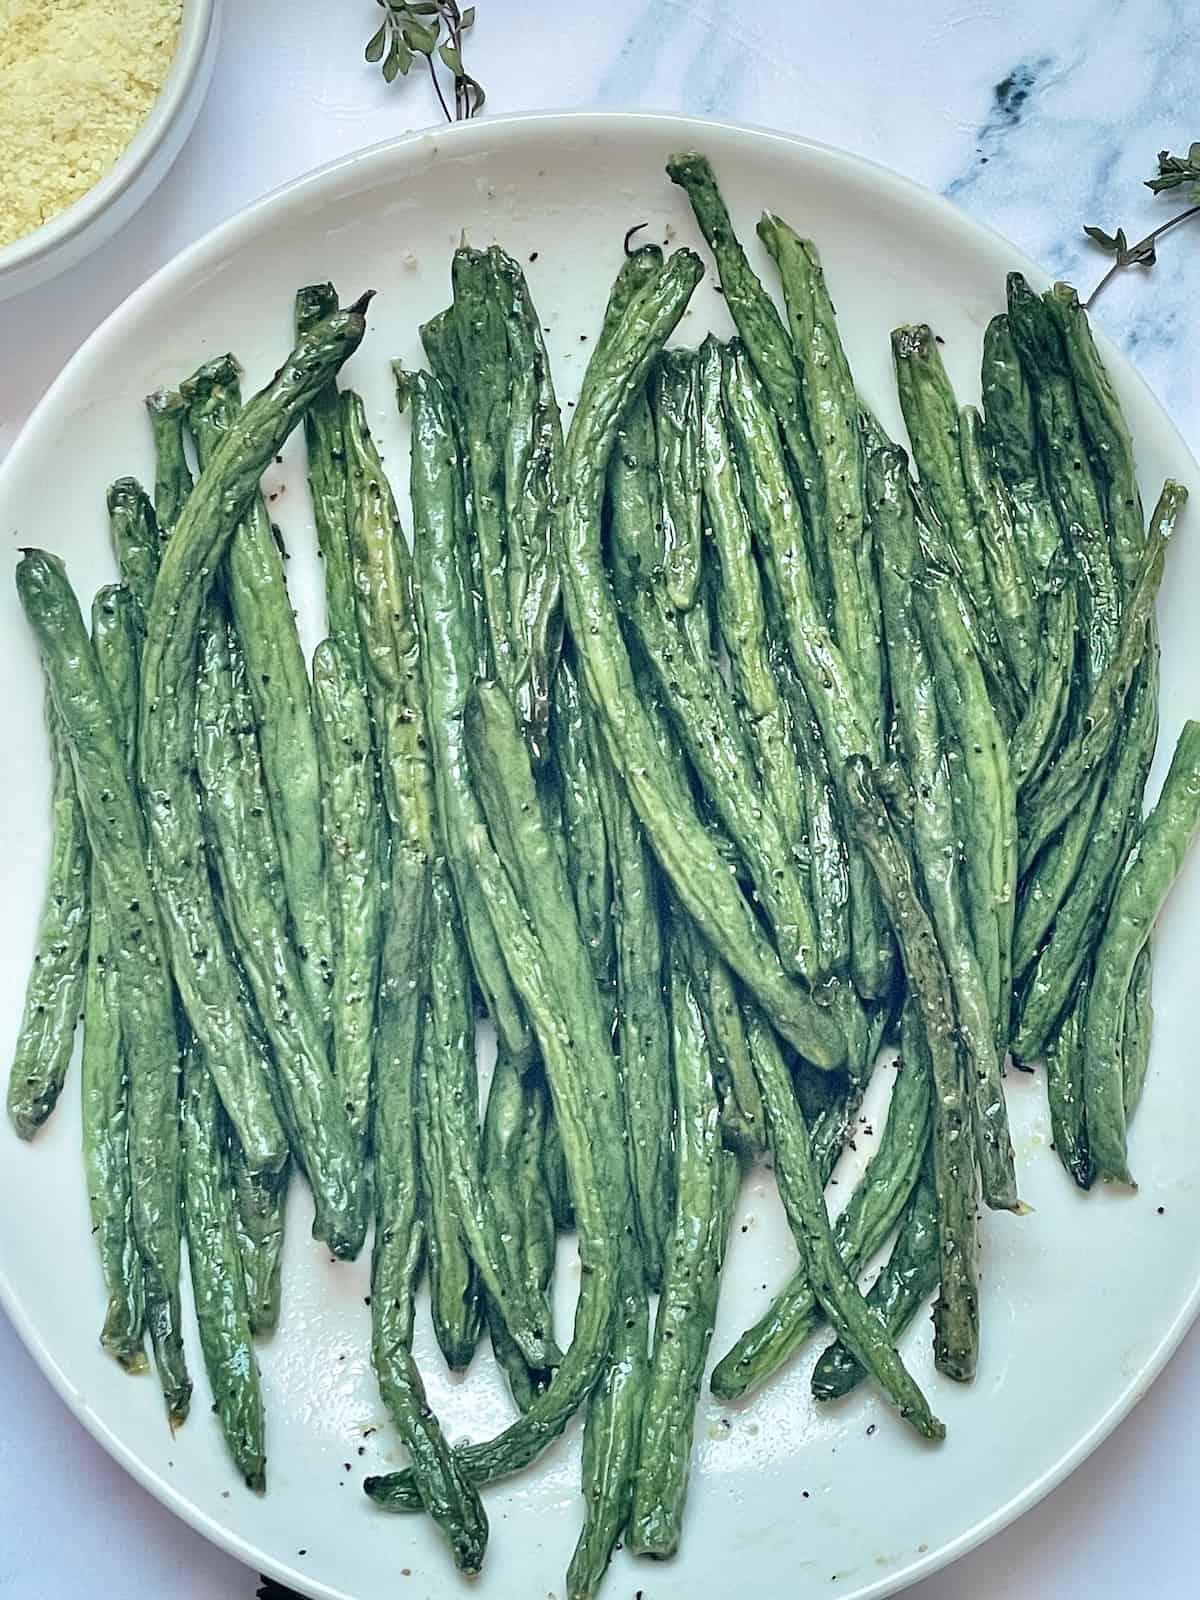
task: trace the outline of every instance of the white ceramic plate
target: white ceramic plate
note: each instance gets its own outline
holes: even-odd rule
[[[241,356],[250,388],[267,379],[289,344],[294,288],[329,276],[348,296],[375,286],[370,335],[344,376],[364,391],[397,487],[406,483],[405,443],[390,397],[388,358],[420,359],[417,324],[446,303],[451,247],[499,241],[527,263],[565,405],[574,396],[627,227],[646,219],[648,238],[697,241],[685,201],[661,170],[668,152],[693,145],[711,155],[745,240],[763,206],[781,212],[819,243],[860,386],[891,431],[901,430],[889,369],[888,329],[902,320],[931,320],[963,399],[976,397],[980,332],[1002,301],[1005,270],[1027,265],[1009,246],[938,199],[858,159],[779,135],[664,116],[588,115],[502,119],[405,139],[341,162],[264,201],[182,255],[129,300],[76,356],[40,406],[0,474],[0,526],[12,546],[34,542],[62,552],[83,595],[111,576],[102,490],[119,473],[152,471],[141,396],[229,346]],[[905,1340],[905,1353],[950,1428],[945,1446],[926,1449],[869,1393],[820,1411],[808,1399],[809,1354],[757,1399],[726,1411],[703,1399],[683,1554],[655,1567],[618,1557],[608,1592],[658,1600],[748,1592],[864,1599],[892,1592],[999,1529],[1077,1465],[1146,1389],[1194,1315],[1200,1286],[1200,1195],[1195,1184],[1191,927],[1200,915],[1200,870],[1191,863],[1161,923],[1155,978],[1157,1025],[1149,1086],[1131,1141],[1140,1194],[1078,1196],[1051,1154],[1041,1082],[1013,1074],[1010,1098],[1027,1219],[989,1215],[983,1223],[983,1354],[977,1383],[959,1389],[933,1374],[925,1322]],[[269,1493],[260,1501],[239,1486],[208,1408],[199,1350],[189,1348],[199,1385],[192,1420],[172,1439],[153,1380],[129,1380],[98,1349],[102,1288],[89,1236],[73,1079],[56,1116],[31,1147],[0,1129],[0,1297],[35,1356],[79,1418],[154,1494],[238,1557],[323,1600],[420,1600],[457,1593],[457,1579],[427,1523],[374,1512],[360,1491],[361,1477],[400,1461],[368,1368],[367,1262],[337,1267],[308,1239],[309,1202],[294,1199],[282,1326],[261,1351],[269,1419]],[[47,852],[47,766],[35,653],[8,582],[0,597],[7,688],[0,717],[7,780],[0,787],[8,913],[0,930],[0,1057],[14,1038]],[[571,1434],[531,1471],[488,1492],[493,1534],[479,1600],[557,1595],[579,1521],[577,1437]],[[725,1279],[714,1351],[720,1354],[789,1272],[794,1253],[763,1173],[749,1183]],[[1200,579],[1200,555],[1186,535],[1177,539],[1162,604],[1164,745],[1200,701],[1200,660],[1189,598]],[[300,451],[293,442],[270,481],[307,642],[320,636],[320,593]],[[424,1324],[418,1352],[450,1438],[490,1434],[508,1413],[504,1390],[485,1356],[463,1381],[446,1378]],[[1200,473],[1158,405],[1125,362],[1111,358],[1149,492],[1168,472],[1200,485]],[[728,327],[710,276],[697,292],[680,336]]]

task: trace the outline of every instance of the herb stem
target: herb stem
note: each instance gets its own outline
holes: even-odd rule
[[[1153,247],[1158,239],[1180,224],[1200,214],[1200,205],[1195,205],[1173,217],[1153,230],[1126,253],[1119,254],[1098,282],[1084,303],[1085,309],[1090,311],[1099,295],[1115,275],[1125,267],[1132,264],[1153,265]]]
[[[446,122],[451,123],[456,120],[456,116],[452,115],[442,90],[432,54],[426,58],[430,78]],[[456,106],[457,119],[461,120],[461,112],[458,105],[457,82],[456,83]]]

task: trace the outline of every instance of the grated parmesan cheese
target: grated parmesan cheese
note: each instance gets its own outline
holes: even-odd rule
[[[181,12],[181,0],[0,0],[0,247],[26,235],[79,198],[97,183],[126,148],[159,94],[175,51]]]

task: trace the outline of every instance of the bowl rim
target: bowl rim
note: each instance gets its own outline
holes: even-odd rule
[[[166,79],[151,108],[116,161],[90,189],[47,221],[0,249],[0,278],[48,257],[83,231],[134,184],[147,166],[185,102],[203,62],[215,16],[216,0],[182,0],[178,39]]]

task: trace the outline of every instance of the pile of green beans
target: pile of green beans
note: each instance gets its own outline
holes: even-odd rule
[[[153,497],[124,477],[107,494],[119,580],[96,594],[89,632],[60,560],[26,549],[16,581],[44,663],[52,772],[52,841],[47,889],[7,1097],[15,1132],[32,1139],[61,1094],[81,1013],[84,1166],[105,1296],[100,1344],[131,1373],[147,1369],[146,1335],[173,1426],[188,1415],[179,1268],[186,1243],[204,1366],[232,1458],[251,1490],[266,1488],[266,1419],[254,1343],[287,1314],[280,1260],[293,1170],[312,1190],[315,1238],[353,1259],[372,1229],[369,1349],[379,1391],[410,1464],[364,1485],[380,1508],[429,1513],[462,1572],[479,1571],[488,1540],[483,1486],[527,1466],[581,1414],[583,1524],[565,1588],[571,1600],[595,1594],[616,1548],[661,1559],[680,1548],[695,1421],[742,1175],[769,1160],[796,1244],[796,1264],[768,1309],[712,1366],[711,1393],[729,1402],[761,1385],[826,1326],[833,1336],[811,1375],[814,1398],[832,1402],[869,1377],[924,1440],[946,1432],[896,1347],[932,1295],[935,1370],[959,1383],[975,1376],[987,1320],[977,1277],[979,1206],[1023,1216],[1003,1082],[1008,1063],[1044,1068],[1055,1152],[1075,1183],[1132,1185],[1128,1132],[1150,1069],[1152,928],[1200,823],[1200,721],[1185,724],[1156,804],[1144,800],[1159,731],[1156,598],[1185,489],[1169,481],[1146,519],[1128,429],[1077,297],[1063,284],[1040,296],[1017,274],[982,340],[980,407],[959,404],[930,327],[899,327],[891,341],[909,451],[887,438],[857,390],[815,245],[770,213],[757,231],[779,276],[783,313],[755,272],[705,158],[683,153],[667,163],[710,247],[737,336],[669,346],[704,268],[693,251],[627,250],[566,431],[525,274],[499,246],[454,252],[450,304],[421,329],[429,370],[395,371],[398,407],[411,416],[410,538],[360,398],[337,377],[365,335],[367,296],[344,310],[330,284],[298,292],[295,348],[268,386],[243,404],[236,360],[224,355],[147,399],[156,460]],[[300,422],[325,583],[327,635],[306,664],[261,475]],[[427,1270],[435,1338],[448,1367],[467,1368],[485,1333],[511,1389],[515,1417],[496,1438],[450,1447],[412,1351],[418,1293]],[[824,1195],[883,1047],[896,1043],[900,1063],[875,1151],[834,1223]],[[581,1274],[573,1328],[561,1348],[551,1312],[557,1231],[576,1232]],[[476,1029],[485,1018],[499,1041],[495,1069],[480,1079]],[[864,1263],[891,1248],[868,1293]]]

